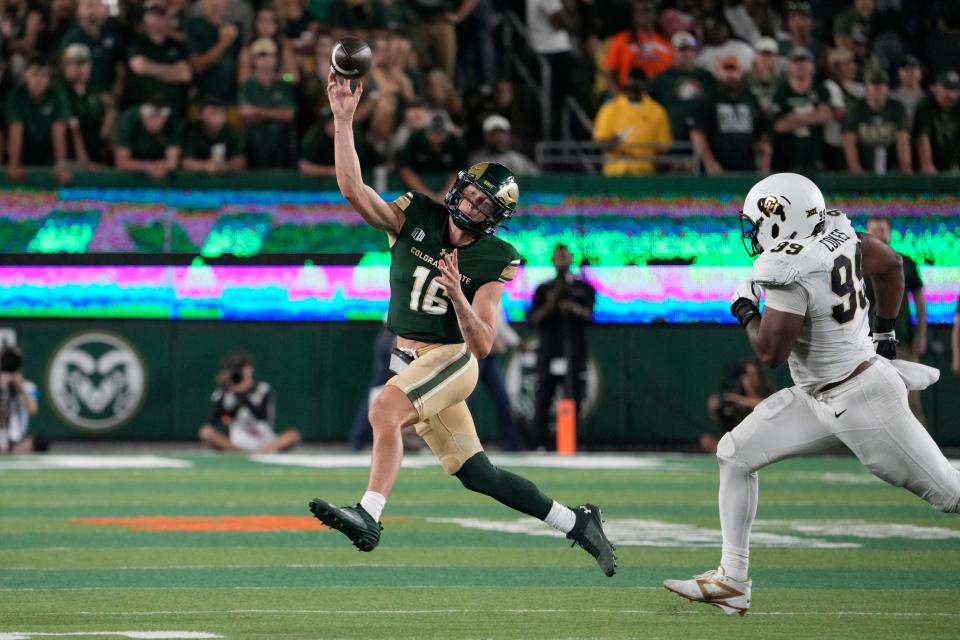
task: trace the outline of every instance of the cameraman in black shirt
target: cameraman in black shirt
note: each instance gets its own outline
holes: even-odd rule
[[[557,277],[538,286],[527,318],[530,323],[538,327],[540,334],[538,357],[538,386],[535,403],[535,414],[533,426],[535,445],[549,450],[555,448],[555,442],[551,442],[548,424],[551,406],[557,383],[564,383],[565,397],[573,398],[579,410],[584,393],[587,355],[585,329],[592,322],[596,291],[590,284],[571,273],[572,255],[565,244],[557,244],[551,259],[557,271]]]
[[[23,358],[21,350],[17,346],[3,344],[0,354],[0,453],[28,453],[36,451],[46,451],[49,447],[49,443],[41,434],[34,438],[28,434],[29,418],[37,412],[37,386],[32,382],[25,379],[22,372]]]
[[[267,382],[255,380],[252,358],[242,353],[235,353],[225,359],[216,377],[218,387],[211,396],[211,411],[208,423],[202,426],[199,432],[200,440],[216,450],[239,452],[273,453],[287,450],[301,442],[299,430],[291,428],[278,435],[274,431],[274,396],[271,386]],[[225,436],[217,427],[228,429],[229,436]]]

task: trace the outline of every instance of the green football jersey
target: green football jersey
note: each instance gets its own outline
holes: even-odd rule
[[[395,201],[407,218],[391,248],[390,287],[391,293],[387,326],[398,336],[425,342],[449,344],[463,342],[454,308],[435,279],[441,275],[438,264],[441,257],[457,248],[462,291],[471,303],[477,290],[487,282],[507,282],[514,277],[520,264],[520,256],[512,245],[492,235],[485,235],[467,247],[455,247],[448,238],[448,214],[446,207],[417,192],[409,192]]]

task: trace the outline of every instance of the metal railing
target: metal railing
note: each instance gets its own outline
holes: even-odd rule
[[[604,163],[608,161],[630,161],[651,163],[656,169],[666,169],[674,173],[688,173],[699,176],[699,158],[693,145],[689,142],[675,142],[668,145],[653,143],[620,144],[613,149],[606,143],[590,141],[567,140],[556,141],[540,141],[535,144],[535,161],[543,170],[572,170],[595,174],[601,171]],[[650,157],[635,157],[630,154],[641,152],[650,152]]]
[[[539,105],[541,123],[541,138],[548,141],[551,136],[551,71],[550,66],[546,59],[531,48],[529,33],[523,23],[513,10],[504,12],[504,48],[515,71],[530,88],[533,92]],[[525,46],[527,55],[535,60],[539,67],[539,82],[517,50],[520,45]]]

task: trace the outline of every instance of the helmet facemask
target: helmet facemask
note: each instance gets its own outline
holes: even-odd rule
[[[742,234],[742,241],[745,249],[750,257],[754,257],[760,255],[764,250],[758,239],[758,234],[763,223],[763,219],[755,221],[741,211],[739,218]]]
[[[457,227],[482,236],[492,234],[499,225],[512,216],[516,205],[517,187],[511,175],[496,193],[482,186],[477,178],[485,172],[491,164],[481,163],[481,165],[475,165],[469,170],[460,172],[453,187],[444,199],[446,207]],[[475,210],[482,214],[482,218],[478,220],[462,211],[461,204],[465,197],[465,190],[468,185],[474,186],[478,194],[475,200],[468,200]]]

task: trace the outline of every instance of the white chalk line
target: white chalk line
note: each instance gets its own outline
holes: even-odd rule
[[[490,609],[446,608],[442,609],[239,609],[217,610],[167,610],[145,611],[87,611],[39,613],[35,616],[61,616],[66,615],[136,617],[199,615],[283,615],[296,614],[319,615],[395,615],[488,614],[492,612],[515,614],[613,614],[640,615],[699,615],[699,610],[682,611],[649,609],[572,609],[550,608]],[[902,612],[880,611],[751,611],[749,616],[822,616],[925,617],[958,618],[960,613],[948,612]],[[639,587],[648,590],[660,590],[660,587]]]
[[[322,564],[305,564],[295,563],[282,565],[268,564],[235,564],[213,565],[164,565],[142,566],[131,565],[92,567],[4,567],[3,571],[36,572],[86,571],[119,571],[182,570],[247,569],[289,568],[295,569],[334,568],[360,568],[364,567],[379,568],[399,567],[404,568],[458,568],[471,565],[431,564],[358,563],[340,564],[336,563]]]
[[[205,632],[185,631],[98,631],[76,632],[32,632],[22,631],[6,632],[0,631],[0,640],[29,640],[35,637],[89,637],[102,636],[127,638],[137,640],[181,640],[220,639],[224,636]]]

